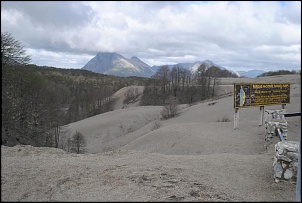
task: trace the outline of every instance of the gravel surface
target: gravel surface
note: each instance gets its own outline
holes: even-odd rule
[[[202,155],[167,155],[134,151],[121,151],[93,154],[68,154],[63,150],[47,148],[40,148],[28,146],[21,146],[9,147],[1,146],[2,155],[1,182],[1,201],[293,201],[295,196],[295,184],[288,182],[273,183],[272,174],[272,166],[273,158],[270,154],[252,155],[224,154]]]

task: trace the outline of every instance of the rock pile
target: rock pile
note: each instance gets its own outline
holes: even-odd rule
[[[279,182],[281,180],[291,180],[295,182],[296,182],[297,178],[298,160],[298,156],[299,142],[293,141],[281,141],[276,144],[275,145],[275,152],[273,165],[275,182]]]
[[[285,111],[286,110],[283,109],[279,110],[267,110],[265,111],[269,114],[265,116],[265,125],[266,131],[265,140],[268,141],[272,139],[274,135],[275,136],[278,136],[277,129],[280,129],[280,133],[281,132],[284,139],[286,140],[287,138],[287,122],[284,115]]]

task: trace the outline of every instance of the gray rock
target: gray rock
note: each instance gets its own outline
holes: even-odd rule
[[[274,158],[273,167],[277,162],[278,160],[275,155]]]
[[[274,176],[276,182],[276,178],[284,179],[287,180],[296,178],[296,173],[298,165],[298,156],[299,142],[293,141],[280,141],[282,142],[278,142],[275,146],[275,153],[273,165],[274,169]],[[282,174],[284,170],[284,174],[282,178],[282,175]]]
[[[296,161],[294,161],[290,163],[289,167],[292,168],[298,168],[298,162]]]
[[[281,149],[284,150],[291,152],[298,152],[299,146],[299,142],[295,141],[282,141],[278,142],[275,146],[276,151],[278,151]]]
[[[282,160],[285,161],[290,162],[293,160],[288,157],[289,156],[284,155],[280,155],[277,153],[276,152],[275,156],[278,160]]]
[[[290,152],[287,153],[287,154],[289,158],[295,161],[299,160],[298,159],[298,153]]]
[[[283,169],[280,162],[277,162],[274,166],[274,177],[281,178],[282,176]]]
[[[281,148],[277,150],[277,153],[280,155],[284,153],[284,149]]]
[[[284,179],[288,180],[289,179],[293,176],[293,174],[291,170],[289,169],[287,169],[284,174]]]

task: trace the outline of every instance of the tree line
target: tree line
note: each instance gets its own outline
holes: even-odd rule
[[[224,77],[239,77],[226,69],[222,70],[218,67],[214,66],[208,68],[202,63],[194,74],[191,71],[180,66],[175,66],[171,69],[167,66],[161,66],[155,74],[151,78],[154,80],[149,80],[144,89],[141,102],[141,105],[165,105],[171,96],[175,98],[182,104],[190,104],[210,98],[215,97],[220,82],[219,78]]]

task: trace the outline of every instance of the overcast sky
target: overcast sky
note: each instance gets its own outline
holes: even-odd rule
[[[52,66],[60,68],[81,68],[99,52],[116,52],[127,58],[136,56],[150,66],[210,60],[219,65],[234,71],[258,69],[269,71],[284,69],[295,70],[301,69],[301,1],[267,2],[256,1],[250,2],[215,2],[193,1],[159,2],[153,1],[145,2],[121,2],[117,1],[101,2],[83,2],[75,1],[63,2],[57,1],[39,2],[33,1],[25,2],[1,1],[1,32],[9,32],[24,45],[27,54],[32,57],[32,64]]]

